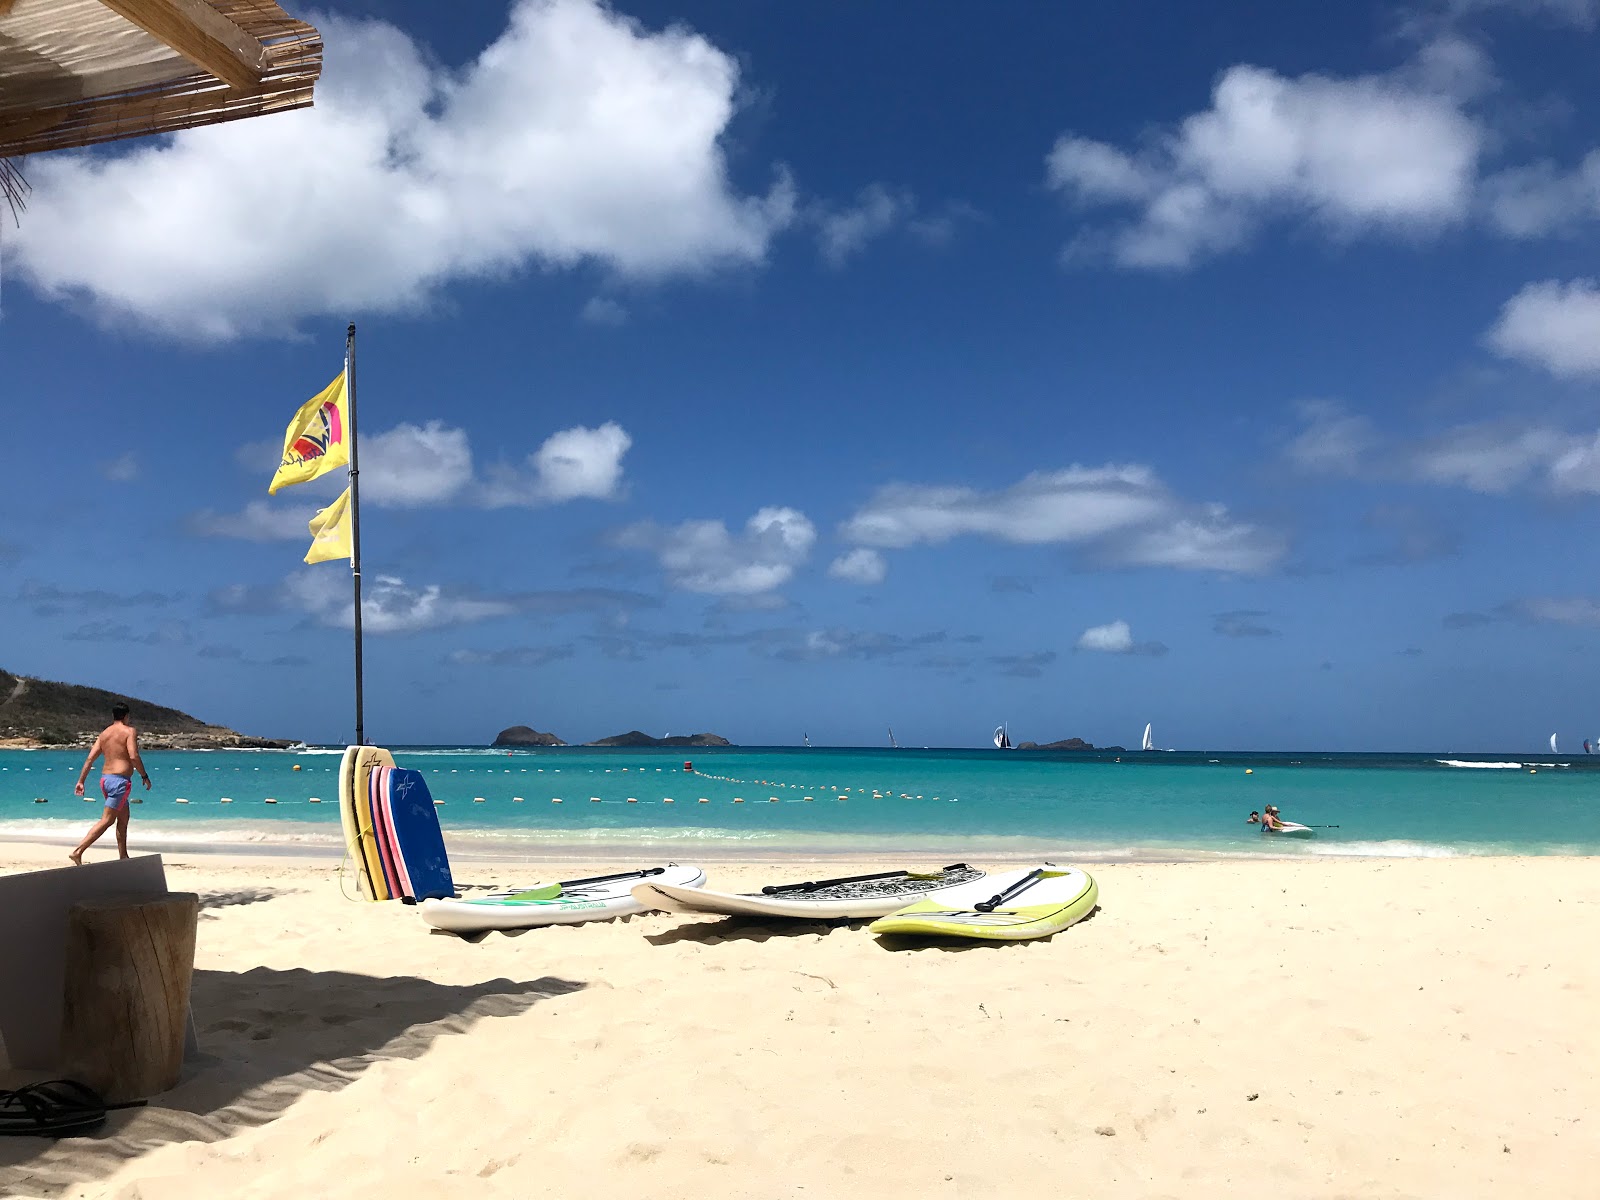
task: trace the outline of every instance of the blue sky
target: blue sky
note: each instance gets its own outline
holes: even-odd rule
[[[338,489],[312,484],[265,496],[283,423],[339,370],[346,321],[358,322],[369,735],[382,742],[483,741],[516,722],[582,741],[622,730],[719,732],[742,744],[832,744],[976,745],[1003,719],[1018,739],[1134,744],[1146,720],[1173,747],[1512,750],[1600,734],[1600,698],[1586,668],[1600,618],[1593,552],[1600,479],[1600,106],[1591,83],[1600,0],[1457,0],[1405,6],[1233,3],[1194,17],[1142,2],[1088,15],[1069,6],[856,6],[550,2],[471,5],[442,22],[434,5],[364,1],[308,13],[329,43],[315,109],[26,163],[31,206],[0,243],[5,383],[22,428],[0,483],[0,666],[144,695],[252,733],[336,742],[351,736],[348,571],[302,564],[305,518]]]

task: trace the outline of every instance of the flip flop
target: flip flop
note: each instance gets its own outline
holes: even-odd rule
[[[103,1124],[109,1110],[137,1107],[146,1104],[143,1100],[108,1105],[95,1091],[76,1080],[55,1080],[32,1084],[10,1091],[0,1091],[0,1135],[61,1137],[86,1132]]]

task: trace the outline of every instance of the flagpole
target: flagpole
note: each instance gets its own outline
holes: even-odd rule
[[[356,745],[364,745],[362,626],[360,533],[359,518],[357,412],[355,378],[355,323],[350,323],[347,330],[347,348],[345,368],[350,431],[350,453],[349,464],[352,549],[351,561],[353,582],[354,602],[355,734]]]

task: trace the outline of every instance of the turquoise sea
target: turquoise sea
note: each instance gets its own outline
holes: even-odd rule
[[[454,854],[524,856],[649,851],[674,857],[918,851],[960,857],[1044,854],[1082,861],[1312,855],[1419,856],[1600,853],[1600,756],[1168,752],[1070,753],[939,750],[740,748],[695,751],[404,747],[393,750],[398,764],[424,771]],[[342,846],[336,801],[337,747],[299,752],[146,752],[154,789],[147,793],[135,782],[134,845],[151,848],[265,848],[277,845],[336,855]],[[90,777],[92,804],[72,795],[82,751],[0,751],[0,839],[73,843],[99,811],[97,776]],[[1328,826],[1311,839],[1264,838],[1244,817],[1271,802],[1290,820]]]

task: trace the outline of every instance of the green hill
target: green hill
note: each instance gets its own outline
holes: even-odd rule
[[[214,746],[281,747],[289,742],[248,737],[225,727],[213,726],[181,711],[102,689],[19,676],[0,669],[0,738],[42,745],[71,745],[90,742],[111,720],[111,708],[120,701],[129,705],[131,718],[146,745],[203,748]]]

